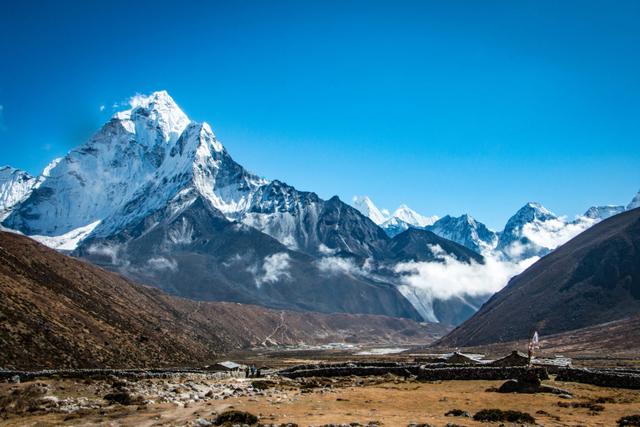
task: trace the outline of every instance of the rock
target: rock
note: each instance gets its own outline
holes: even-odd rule
[[[498,388],[497,392],[502,393],[534,393],[538,392],[539,385],[524,383],[517,380],[509,380],[504,383]]]
[[[538,391],[540,393],[549,393],[566,396],[569,396],[569,398],[573,398],[572,397],[571,393],[567,390],[556,387],[545,385],[541,385]]]
[[[115,389],[122,389],[126,388],[128,384],[127,380],[123,379],[119,380],[113,381],[111,385],[112,388]]]
[[[623,426],[640,426],[640,415],[629,415],[631,416],[626,416],[622,417],[618,420],[617,421],[618,426],[622,427]]]
[[[250,413],[242,411],[233,410],[229,410],[217,416],[214,422],[215,425],[236,424],[254,424],[258,422],[258,418],[254,415]]]
[[[531,386],[539,387],[541,383],[541,380],[538,372],[532,369],[527,369],[517,378],[520,383],[524,385]]]
[[[111,393],[104,396],[105,400],[112,404],[117,403],[123,405],[138,405],[144,403],[144,399],[138,396],[132,396],[129,392],[125,391],[119,391]]]
[[[535,424],[535,418],[530,415],[530,414],[518,411],[510,410],[503,411],[499,409],[494,408],[490,409],[482,409],[473,416],[474,421],[487,422],[500,422],[505,421],[515,423],[522,423]]]
[[[527,370],[517,379],[508,380],[498,388],[497,392],[502,393],[546,393],[571,395],[569,391],[555,387],[546,385],[542,385],[537,372],[533,370]]]
[[[470,413],[466,411],[459,409],[453,409],[444,414],[446,415],[444,416],[451,417],[471,417]]]

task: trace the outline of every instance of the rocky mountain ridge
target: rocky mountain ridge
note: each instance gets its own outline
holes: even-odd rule
[[[627,207],[619,205],[592,206],[583,214],[572,220],[558,216],[537,202],[528,202],[509,218],[503,230],[496,232],[466,213],[458,217],[447,215],[430,224],[422,226],[415,222],[407,222],[395,217],[378,224],[392,237],[410,228],[422,228],[433,232],[441,237],[451,240],[479,253],[489,256],[495,256],[512,260],[522,260],[527,258],[544,256],[562,244],[598,222],[630,209],[636,205],[640,206],[640,195],[636,195]],[[377,218],[377,212],[386,212],[377,208],[371,199],[366,196],[354,197],[354,205],[365,215],[370,214]]]

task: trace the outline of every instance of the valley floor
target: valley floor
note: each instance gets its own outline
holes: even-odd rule
[[[548,426],[614,426],[620,417],[640,413],[640,390],[625,390],[551,381],[546,382],[568,390],[574,395],[574,399],[563,399],[553,394],[502,394],[486,391],[492,387],[498,387],[503,381],[467,381],[423,382],[391,376],[379,377],[291,380],[279,378],[253,380],[242,378],[216,378],[212,376],[188,374],[161,379],[124,380],[115,378],[100,380],[47,379],[14,384],[0,383],[0,426],[98,425],[119,426],[204,426],[218,414],[231,408],[250,412],[260,417],[260,422],[266,424],[296,423],[301,426],[359,422],[364,425],[372,421],[384,426],[406,426],[412,423],[427,423],[438,427],[453,423],[464,426],[485,425],[466,417],[445,417],[445,413],[453,409],[461,409],[473,415],[481,409],[494,408],[527,412],[536,418],[537,424]],[[110,404],[102,398],[120,387],[128,390],[130,394],[142,398],[130,405]],[[601,404],[600,410],[559,406],[576,402]],[[261,390],[255,381],[269,387]]]

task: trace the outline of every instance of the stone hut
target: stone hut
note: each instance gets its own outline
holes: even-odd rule
[[[505,357],[494,361],[489,364],[489,366],[498,367],[510,367],[527,366],[529,363],[528,357],[522,353],[521,353],[516,350],[515,349],[512,353]]]
[[[212,371],[223,372],[238,372],[245,369],[245,365],[240,364],[230,361],[222,361],[224,362],[219,362],[212,365],[207,368]]]
[[[447,364],[466,365],[476,365],[480,364],[480,362],[468,356],[458,352],[455,352],[445,360]]]

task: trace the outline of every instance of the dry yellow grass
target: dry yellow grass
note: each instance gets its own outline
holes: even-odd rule
[[[337,383],[334,388],[303,393],[297,388],[286,390],[286,397],[275,399],[263,396],[232,398],[226,400],[197,403],[184,408],[164,403],[139,408],[115,406],[87,411],[76,415],[55,414],[16,416],[0,421],[0,425],[15,426],[80,425],[137,426],[169,426],[192,425],[198,417],[210,418],[215,414],[230,408],[245,410],[260,416],[263,423],[277,423],[294,422],[301,426],[326,424],[377,421],[384,426],[405,426],[411,422],[426,422],[436,426],[445,426],[449,421],[466,426],[492,425],[479,423],[467,418],[444,417],[447,411],[457,408],[473,413],[486,408],[511,409],[530,413],[543,426],[616,426],[616,420],[623,416],[640,413],[640,391],[615,389],[572,383],[550,383],[571,391],[575,396],[573,400],[564,400],[552,394],[501,394],[484,390],[501,385],[501,381],[452,381],[437,383],[421,383],[413,381],[390,381],[353,387],[349,382]],[[588,409],[559,407],[558,402],[582,402],[591,401],[604,397],[604,411],[594,412]],[[65,391],[76,396],[91,392],[82,383],[66,381]],[[1,385],[4,391],[9,385]],[[279,388],[289,388],[282,384]]]

